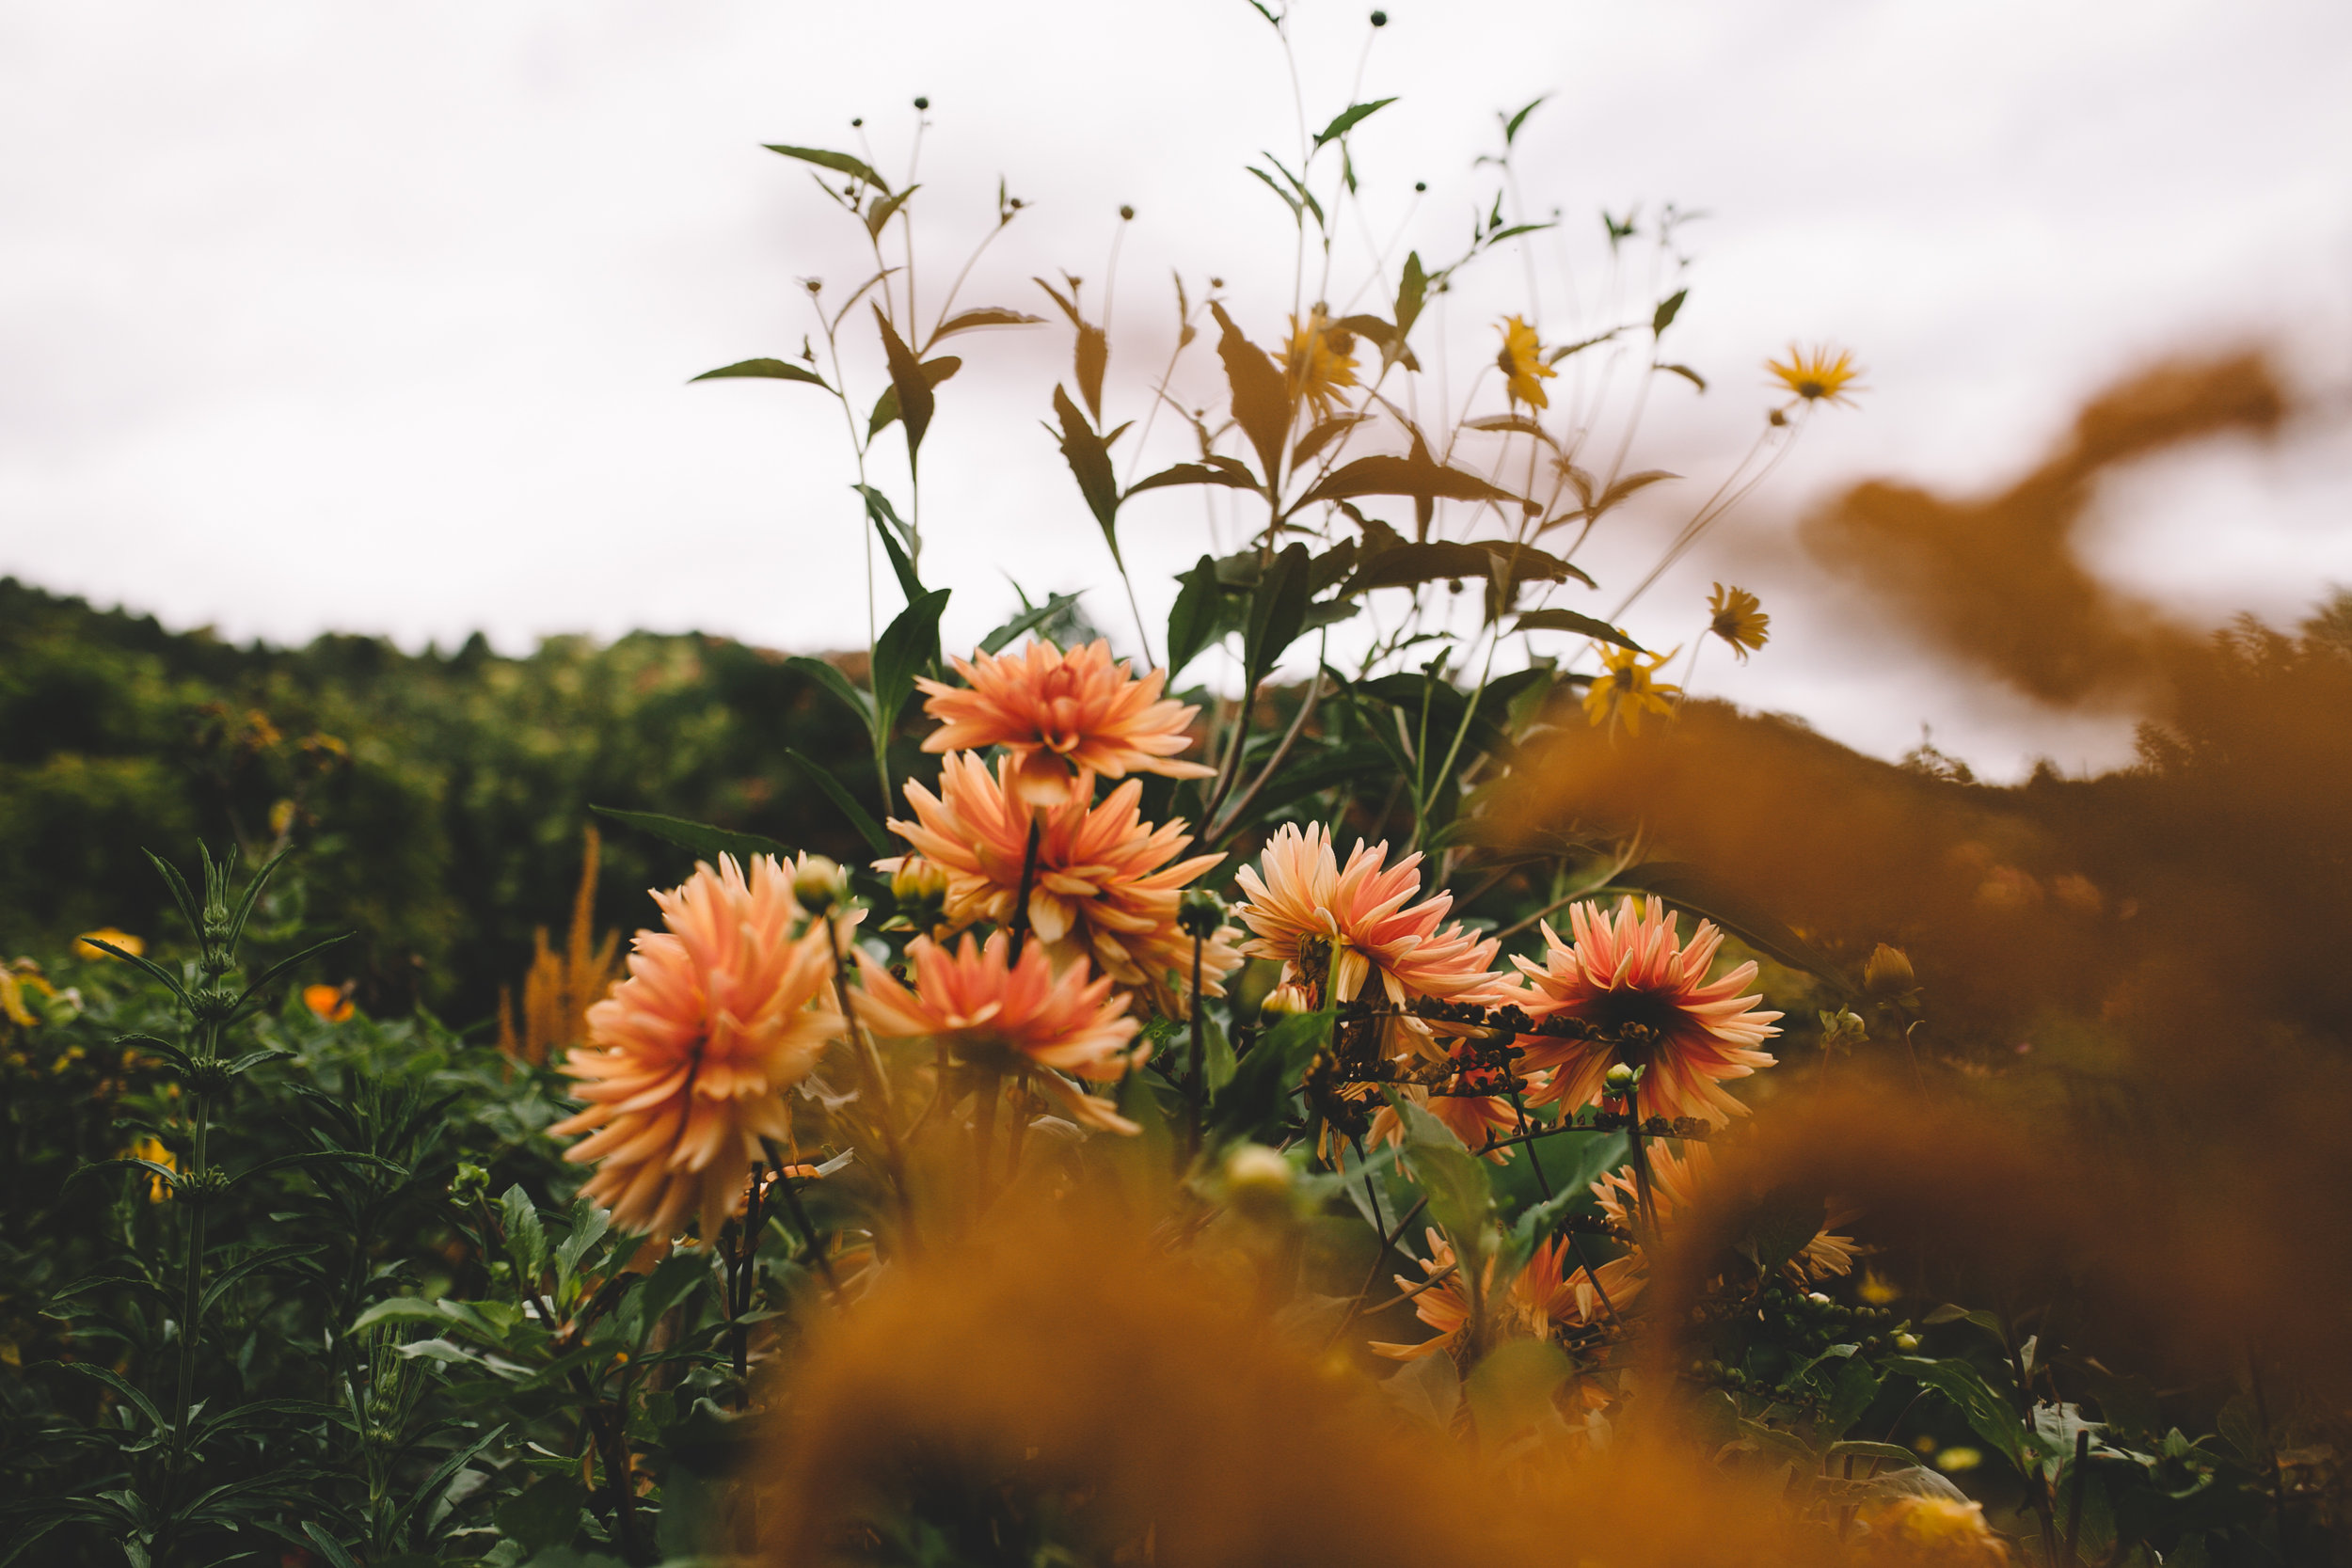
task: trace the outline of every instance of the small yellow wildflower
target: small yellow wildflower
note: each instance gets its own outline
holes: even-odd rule
[[[1340,390],[1358,387],[1354,333],[1331,324],[1320,304],[1311,310],[1304,324],[1292,316],[1292,336],[1287,356],[1276,360],[1285,376],[1290,398],[1309,404],[1318,420],[1327,420],[1341,409]]]
[[[1540,381],[1556,377],[1556,369],[1543,361],[1537,331],[1518,316],[1510,316],[1498,325],[1505,340],[1496,360],[1506,379],[1506,391],[1513,401],[1538,409],[1548,408],[1548,396]]]
[[[1708,603],[1711,616],[1708,630],[1731,645],[1740,661],[1745,663],[1751,651],[1760,649],[1769,640],[1769,615],[1761,611],[1759,597],[1747,590],[1716,582]]]
[[[104,927],[82,934],[76,940],[73,951],[76,957],[89,961],[114,957],[96,945],[94,942],[104,942],[133,956],[144,955],[144,942],[140,937],[111,927]]]
[[[146,1160],[176,1172],[179,1168],[172,1152],[159,1140],[151,1136],[141,1140],[127,1151],[128,1157]],[[150,1204],[160,1204],[173,1197],[172,1187],[161,1176],[150,1175],[148,1180]]]
[[[11,963],[0,963],[0,1014],[21,1027],[29,1029],[38,1025],[41,1020],[25,1000],[32,993],[54,997],[55,990],[32,960],[25,959]]]
[[[1613,648],[1604,651],[1605,673],[1594,679],[1583,700],[1584,711],[1593,726],[1623,722],[1629,734],[1637,734],[1643,714],[1649,711],[1672,718],[1681,689],[1674,684],[1654,682],[1654,675],[1679,649],[1647,657],[1630,649]]]
[[[1863,371],[1854,364],[1851,350],[1836,350],[1834,358],[1831,345],[1820,344],[1806,352],[1793,343],[1789,346],[1788,363],[1769,359],[1766,367],[1797,400],[1808,404],[1824,401],[1852,406],[1852,401],[1845,392],[1863,389],[1856,383]]]

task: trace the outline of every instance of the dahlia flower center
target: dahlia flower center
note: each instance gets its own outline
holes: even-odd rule
[[[1676,999],[1660,991],[1636,987],[1598,990],[1581,1011],[1587,1022],[1617,1038],[1623,1055],[1631,1062],[1637,1053],[1646,1053],[1657,1039],[1673,1034],[1685,1017]]]

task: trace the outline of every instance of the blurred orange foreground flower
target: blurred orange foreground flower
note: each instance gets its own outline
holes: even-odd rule
[[[904,786],[916,823],[892,819],[888,826],[948,876],[946,924],[955,930],[980,921],[1009,925],[1022,879],[1031,820],[1039,822],[1038,852],[1026,913],[1030,929],[1060,966],[1089,958],[1120,986],[1149,990],[1165,1011],[1185,1013],[1184,987],[1170,987],[1168,975],[1189,971],[1192,942],[1175,925],[1182,890],[1225,858],[1217,853],[1168,863],[1192,842],[1181,819],[1152,828],[1140,820],[1140,782],[1130,780],[1095,806],[1083,792],[1044,809],[1025,805],[1015,793],[1011,758],[999,759],[994,778],[978,756],[961,752],[946,758],[936,797],[914,782]],[[1222,932],[1203,946],[1203,991],[1221,996],[1221,977],[1240,964],[1239,954]]]
[[[1589,1323],[1597,1306],[1590,1288],[1573,1263],[1568,1238],[1563,1234],[1538,1243],[1514,1282],[1498,1316],[1506,1328],[1542,1338],[1552,1338],[1560,1326]],[[1421,1263],[1424,1277],[1418,1282],[1401,1275],[1392,1276],[1401,1290],[1422,1289],[1412,1299],[1416,1316],[1439,1332],[1435,1338],[1414,1344],[1370,1342],[1368,1349],[1395,1360],[1415,1360],[1454,1348],[1470,1316],[1470,1303],[1461,1280],[1454,1250],[1440,1231],[1433,1227],[1424,1232],[1430,1259]],[[1486,1260],[1481,1294],[1492,1292],[1495,1258]]]
[[[552,1134],[591,1133],[564,1153],[569,1162],[601,1162],[581,1194],[610,1208],[618,1226],[667,1237],[690,1212],[700,1216],[702,1240],[707,1244],[742,1196],[751,1164],[763,1157],[759,1140],[790,1135],[783,1091],[809,1076],[827,1042],[841,1034],[841,1019],[828,996],[832,957],[825,927],[815,921],[796,941],[792,931],[804,913],[792,894],[794,872],[768,855],[753,860],[748,877],[734,858],[723,856],[673,891],[653,893],[668,929],[635,934],[625,978],[587,1012],[590,1045],[571,1052],[564,1070],[583,1083],[574,1093],[588,1108],[548,1130]]]
[[[1133,1135],[1141,1129],[1062,1076],[1066,1073],[1095,1082],[1115,1081],[1149,1056],[1149,1048],[1128,1054],[1138,1022],[1126,1015],[1127,997],[1114,994],[1108,975],[1088,980],[1085,966],[1073,963],[1057,974],[1046,951],[1032,943],[1015,963],[1008,964],[1009,938],[999,931],[981,947],[968,932],[955,951],[919,936],[906,948],[916,980],[911,990],[861,954],[864,990],[859,1014],[872,1033],[884,1037],[927,1037],[950,1045],[963,1061],[1022,1076],[1082,1125]]]
[[[936,753],[1005,746],[1013,755],[1010,785],[1031,804],[1057,804],[1069,795],[1073,777],[1090,774],[1118,779],[1134,770],[1178,778],[1209,777],[1215,770],[1201,764],[1171,760],[1192,743],[1185,729],[1198,708],[1160,698],[1167,673],[1159,669],[1136,679],[1127,661],[1112,662],[1106,641],[1100,640],[1065,653],[1049,641],[1037,638],[1019,654],[1000,657],[977,652],[971,661],[949,658],[969,689],[918,676],[927,710],[942,725],[923,741],[923,750]]]
[[[1574,944],[1563,943],[1548,923],[1541,927],[1548,947],[1543,965],[1514,958],[1534,987],[1522,1005],[1533,1018],[1570,1017],[1594,1026],[1602,1037],[1588,1040],[1523,1035],[1521,1069],[1556,1069],[1550,1084],[1531,1093],[1530,1101],[1577,1107],[1598,1101],[1608,1067],[1619,1061],[1645,1069],[1638,1101],[1644,1115],[1699,1117],[1719,1127],[1746,1109],[1719,1085],[1776,1060],[1757,1048],[1772,1033],[1780,1012],[1749,1010],[1761,995],[1738,995],[1756,976],[1756,963],[1745,963],[1709,985],[1706,977],[1723,935],[1711,922],[1700,921],[1687,946],[1678,942],[1677,920],[1660,900],[1627,897],[1613,919],[1593,903],[1577,903],[1569,911]]]
[[[1383,870],[1388,846],[1359,844],[1343,868],[1324,826],[1285,824],[1266,845],[1258,867],[1243,867],[1236,878],[1246,899],[1236,912],[1254,936],[1241,945],[1243,953],[1283,962],[1282,983],[1323,979],[1300,970],[1301,943],[1317,938],[1332,943],[1331,984],[1339,1001],[1354,1001],[1374,989],[1399,1006],[1417,995],[1454,1001],[1483,998],[1499,981],[1489,969],[1499,945],[1494,940],[1478,941],[1459,926],[1438,929],[1452,901],[1445,893],[1410,904],[1421,886],[1418,852]]]

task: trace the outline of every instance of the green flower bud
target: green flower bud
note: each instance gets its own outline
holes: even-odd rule
[[[1865,989],[1874,996],[1883,999],[1893,999],[1916,989],[1916,976],[1910,959],[1902,950],[1884,943],[1878,943],[1866,962],[1864,975]]]
[[[849,890],[847,875],[837,863],[824,856],[803,856],[794,873],[793,891],[796,898],[811,914],[823,915],[847,897]]]

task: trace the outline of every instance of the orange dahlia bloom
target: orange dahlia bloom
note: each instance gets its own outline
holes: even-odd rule
[[[1738,994],[1757,974],[1751,961],[1709,984],[1706,977],[1723,935],[1712,923],[1701,920],[1687,945],[1678,941],[1677,920],[1660,900],[1627,897],[1613,919],[1593,903],[1574,904],[1569,911],[1574,943],[1563,943],[1548,923],[1541,927],[1548,949],[1542,965],[1515,958],[1533,988],[1521,1004],[1534,1018],[1569,1018],[1594,1026],[1597,1038],[1521,1036],[1523,1070],[1555,1069],[1550,1084],[1530,1095],[1532,1102],[1580,1106],[1598,1101],[1607,1069],[1620,1061],[1645,1069],[1638,1101],[1645,1115],[1699,1117],[1719,1127],[1746,1110],[1720,1085],[1776,1060],[1759,1049],[1781,1012],[1749,1010],[1761,996]]]
[[[1021,1077],[1082,1125],[1131,1134],[1141,1130],[1063,1074],[1095,1082],[1116,1081],[1150,1055],[1149,1047],[1130,1050],[1139,1025],[1106,974],[1089,980],[1082,964],[1057,971],[1044,948],[1031,942],[1014,964],[1008,964],[1009,938],[999,931],[979,946],[968,932],[954,952],[922,936],[907,946],[915,979],[911,990],[861,954],[863,988],[859,1015],[870,1031],[882,1037],[927,1037],[946,1044],[963,1061]]]
[[[1359,843],[1343,869],[1324,826],[1285,824],[1265,847],[1257,868],[1243,867],[1237,879],[1246,899],[1236,912],[1254,936],[1241,945],[1242,953],[1282,961],[1282,983],[1319,983],[1322,977],[1300,970],[1301,943],[1318,940],[1331,943],[1331,978],[1337,999],[1349,1002],[1377,991],[1397,1006],[1419,995],[1448,1001],[1481,1001],[1494,991],[1500,978],[1489,970],[1499,945],[1493,939],[1480,941],[1458,925],[1439,929],[1452,899],[1442,892],[1417,903],[1409,902],[1420,890],[1419,852],[1383,870],[1388,846]]]
[[[763,1156],[759,1139],[789,1137],[785,1090],[809,1077],[826,1043],[841,1033],[841,1020],[831,1000],[832,957],[825,927],[813,922],[795,939],[803,912],[792,892],[795,870],[766,855],[753,860],[748,876],[733,857],[723,856],[674,890],[653,893],[667,929],[635,934],[624,978],[586,1013],[590,1043],[570,1053],[563,1070],[581,1082],[573,1093],[587,1108],[548,1130],[552,1135],[591,1134],[564,1151],[567,1161],[599,1163],[581,1194],[607,1206],[622,1227],[667,1237],[691,1213],[707,1243],[743,1196],[750,1165]]]
[[[1582,1272],[1575,1263],[1567,1237],[1557,1236],[1537,1244],[1493,1316],[1506,1333],[1554,1338],[1562,1328],[1589,1323],[1594,1307]],[[1457,1271],[1412,1298],[1416,1316],[1438,1332],[1435,1338],[1412,1345],[1371,1342],[1370,1350],[1395,1360],[1416,1360],[1454,1347],[1470,1318],[1470,1301]],[[1431,1257],[1421,1264],[1424,1278],[1419,1282],[1403,1275],[1392,1276],[1400,1289],[1409,1290],[1456,1266],[1455,1253],[1441,1232],[1433,1227],[1424,1233]],[[1485,1268],[1485,1289],[1492,1290],[1495,1259],[1490,1256]]]
[[[1089,792],[1074,792],[1054,807],[1035,808],[1018,797],[1009,758],[999,759],[994,775],[975,753],[948,755],[936,796],[912,781],[904,788],[915,823],[892,819],[888,826],[948,877],[944,923],[950,934],[981,921],[1009,924],[1019,891],[1031,820],[1039,822],[1038,853],[1027,909],[1029,930],[1061,968],[1086,957],[1122,989],[1145,990],[1164,1012],[1185,1013],[1193,943],[1176,926],[1183,890],[1225,858],[1220,853],[1173,860],[1192,841],[1181,819],[1152,829],[1139,818],[1140,782],[1130,779],[1095,806]],[[1228,927],[1207,941],[1202,953],[1203,990],[1221,996],[1223,977],[1242,961]]]
[[[1215,770],[1201,764],[1171,760],[1192,743],[1186,730],[1198,708],[1161,698],[1167,672],[1156,669],[1136,679],[1127,661],[1112,662],[1107,643],[1102,640],[1066,653],[1041,637],[1016,655],[996,656],[977,652],[972,660],[948,660],[966,684],[963,689],[918,676],[927,710],[942,726],[923,741],[924,751],[940,753],[1004,746],[1013,756],[1012,782],[1025,800],[1041,805],[1058,802],[1071,793],[1074,776],[1122,778],[1131,770],[1179,778],[1210,777]]]

